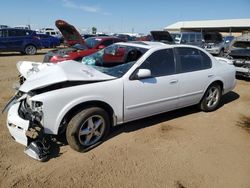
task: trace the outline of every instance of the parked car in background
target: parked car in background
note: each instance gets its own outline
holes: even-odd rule
[[[183,32],[179,33],[171,33],[171,35],[173,38],[176,44],[187,44],[196,46],[203,47],[203,37],[201,32]]]
[[[235,38],[235,40],[233,40],[232,44],[229,50],[229,54],[228,58],[232,59],[233,63],[236,67],[236,71],[237,75],[242,76],[248,78],[250,78],[250,35],[248,34]]]
[[[31,30],[31,29],[30,25],[16,25],[18,26],[14,26],[13,28],[18,29],[22,29]]]
[[[41,44],[39,36],[37,35],[35,31],[22,29],[6,28],[4,29],[0,29],[0,52],[20,52],[23,54],[32,55],[36,54],[37,50],[40,49],[41,49]]]
[[[225,36],[223,37],[224,45],[224,52],[227,53],[229,52],[230,48],[235,37],[230,35],[231,36]]]
[[[114,34],[114,36],[123,40],[124,41],[135,41],[135,39],[136,37],[131,36],[127,34]]]
[[[59,46],[60,46],[60,39],[56,37],[51,36],[46,34],[38,34],[38,35],[40,38],[40,40],[42,47],[47,48],[53,48]]]
[[[124,41],[123,40],[116,37],[90,37],[85,40],[84,44],[77,44],[68,48],[59,49],[57,50],[53,50],[47,53],[44,58],[44,62],[50,62],[55,63],[67,60],[70,60],[81,61],[82,58],[93,53],[98,51],[114,43],[120,42]]]
[[[208,32],[203,34],[204,42],[204,49],[210,53],[214,55],[217,55],[221,57],[224,56],[225,48],[225,43],[222,36],[219,32]]]
[[[91,34],[83,34],[81,35],[84,40],[90,37],[95,37],[97,35]]]
[[[48,154],[47,145],[47,135],[55,135],[66,134],[67,141],[71,148],[77,151],[85,151],[99,144],[108,134],[110,127],[157,114],[192,105],[198,104],[199,108],[206,112],[213,111],[220,107],[222,95],[232,90],[235,86],[235,67],[217,59],[201,48],[185,45],[169,45],[157,42],[126,42],[113,45],[84,58],[81,63],[73,61],[67,61],[49,66],[37,73],[30,76],[19,89],[17,93],[7,105],[4,110],[8,110],[7,125],[11,135],[17,142],[27,146],[25,153],[38,160],[45,160]],[[116,59],[122,49],[129,51],[133,50],[141,55],[131,54],[131,60],[126,58],[117,64],[109,65],[113,55]],[[109,60],[105,61],[106,54]],[[117,49],[117,52],[112,49]]]
[[[4,28],[8,28],[10,26],[4,25],[0,25],[0,29]]]

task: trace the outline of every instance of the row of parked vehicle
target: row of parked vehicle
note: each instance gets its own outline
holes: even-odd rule
[[[36,54],[38,49],[45,48],[50,48],[55,47],[60,45],[60,39],[46,34],[37,34],[36,31],[31,30],[27,29],[7,28],[4,28],[0,29],[0,52],[12,52],[12,51],[16,52],[20,52],[23,54],[32,55]]]

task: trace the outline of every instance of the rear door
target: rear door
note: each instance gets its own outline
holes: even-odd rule
[[[23,47],[23,43],[26,38],[30,33],[28,31],[20,29],[10,29],[8,33],[9,49],[13,50],[14,51],[22,51]]]
[[[178,80],[179,78],[179,85],[180,91],[178,107],[182,107],[192,105],[198,103],[202,97],[205,89],[208,84],[214,75],[212,68],[212,62],[209,56],[200,50],[190,47],[176,47],[175,50],[177,63],[177,67],[179,75]]]
[[[140,69],[150,69],[152,77],[143,79],[132,79],[125,81],[124,86],[124,121],[129,121],[148,116],[171,110],[176,108],[178,99],[179,88],[178,81],[178,75],[176,75],[176,66],[172,49],[163,49],[152,53],[142,64],[137,70],[134,74]]]
[[[8,45],[7,34],[8,34],[7,30],[3,29],[4,30],[0,30],[0,51],[8,51]]]

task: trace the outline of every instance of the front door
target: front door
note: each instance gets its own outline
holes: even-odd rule
[[[133,79],[125,81],[124,86],[124,122],[129,121],[152,115],[171,110],[176,108],[177,105],[179,88],[178,77],[175,73],[176,73],[176,66],[172,49],[163,49],[152,53],[142,64],[137,70],[134,74],[141,69],[147,69],[151,71],[152,77],[148,78],[140,79]]]

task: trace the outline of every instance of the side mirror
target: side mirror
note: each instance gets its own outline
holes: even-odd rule
[[[139,79],[149,78],[152,77],[151,72],[149,69],[139,69],[136,74],[136,78]]]
[[[106,47],[104,45],[100,45],[99,47],[98,45],[98,49],[104,49]]]

